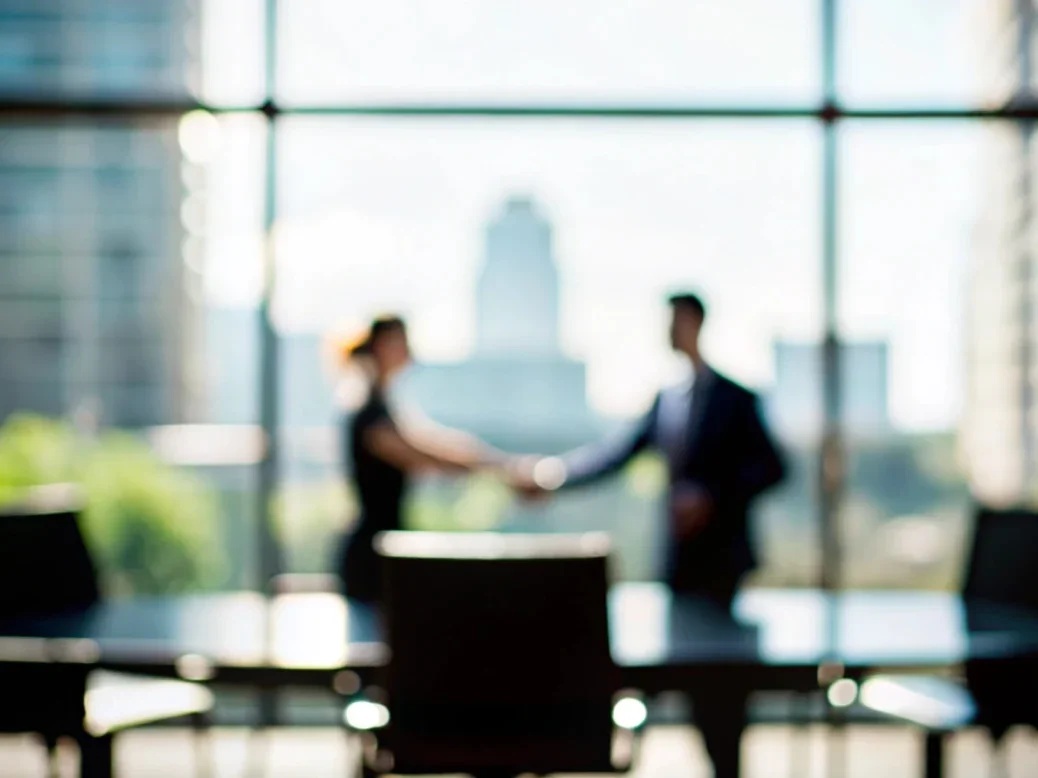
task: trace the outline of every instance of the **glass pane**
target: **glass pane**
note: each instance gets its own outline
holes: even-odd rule
[[[1028,256],[1019,227],[1024,206],[1021,169],[1028,165],[1021,129],[1012,124],[957,123],[850,124],[842,133],[840,319],[844,348],[845,423],[850,454],[847,499],[841,518],[848,584],[953,587],[959,580],[972,489],[978,498],[998,503],[1018,500],[1025,492],[1021,437],[1027,412],[1021,405],[1023,378],[1016,349],[1028,332],[1016,310],[1030,283],[1020,269]]]
[[[1026,63],[1030,63],[1035,9],[1031,3],[1014,0],[843,0],[839,5],[839,89],[842,102],[855,105],[990,106],[1004,103],[1033,83]]]
[[[266,92],[266,0],[194,0],[199,7],[200,27],[200,64],[198,70],[198,97],[208,105],[255,106],[264,100]],[[289,5],[281,1],[280,6]]]
[[[246,428],[218,429],[210,426],[227,378],[214,372],[235,358],[250,359],[245,333],[212,332],[212,281],[227,261],[236,264],[236,290],[248,285],[246,267],[260,242],[255,171],[262,175],[262,118],[238,116],[221,120],[197,113],[177,122],[146,125],[0,125],[0,500],[16,496],[22,487],[55,480],[82,481],[90,501],[84,524],[113,591],[147,592],[243,585],[246,580],[243,539],[252,520],[248,498],[257,437]],[[255,300],[238,295],[239,304],[255,308]],[[243,385],[236,406],[252,391]],[[255,423],[253,416],[233,419],[238,423]],[[163,563],[153,563],[160,548]]]
[[[574,0],[561,4],[547,0],[500,0],[490,3],[479,0],[404,0],[381,3],[333,0],[298,0],[282,4],[279,32],[279,93],[284,102],[398,102],[501,103],[529,101],[670,103],[683,101],[792,103],[809,101],[818,94],[817,4],[812,0],[701,0],[692,4],[681,0]]]
[[[163,99],[198,97],[215,103],[248,104],[262,100],[263,80],[263,0],[147,0],[81,0],[76,3],[33,0],[0,0],[0,95],[12,97]]]
[[[375,312],[397,309],[407,316],[420,365],[401,385],[400,400],[416,405],[434,420],[468,430],[509,451],[556,453],[600,438],[646,409],[656,390],[680,368],[667,346],[665,292],[687,284],[703,290],[713,310],[705,337],[708,356],[719,370],[765,392],[776,431],[790,452],[794,477],[760,507],[757,535],[766,559],[760,581],[803,584],[815,579],[816,545],[812,484],[817,438],[775,392],[774,356],[784,342],[817,343],[820,331],[818,128],[812,123],[483,121],[410,121],[298,118],[285,121],[280,137],[277,321],[285,339],[285,422],[299,442],[287,463],[294,500],[286,509],[290,563],[298,569],[328,569],[338,533],[355,514],[343,489],[334,365],[320,357],[327,334],[357,329]],[[659,502],[666,478],[658,460],[649,458],[599,488],[564,495],[546,508],[519,505],[493,479],[424,482],[411,506],[411,526],[543,530],[607,529],[614,533],[624,577],[653,578],[659,571],[664,531]]]

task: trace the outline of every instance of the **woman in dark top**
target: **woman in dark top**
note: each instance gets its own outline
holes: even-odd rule
[[[398,423],[387,403],[387,395],[394,378],[412,362],[406,327],[401,317],[390,316],[376,319],[364,334],[342,350],[348,365],[357,369],[364,379],[366,400],[346,421],[346,452],[352,462],[351,480],[359,503],[360,514],[352,532],[345,541],[338,567],[346,595],[359,600],[377,600],[381,594],[380,565],[372,541],[379,532],[402,528],[402,512],[411,474],[418,472],[466,473],[483,468],[506,467],[508,458],[464,434],[449,430],[422,433]]]

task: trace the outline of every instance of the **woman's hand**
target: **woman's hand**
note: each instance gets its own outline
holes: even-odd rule
[[[547,496],[547,491],[538,484],[535,477],[535,471],[542,457],[534,456],[514,456],[507,461],[502,469],[502,477],[506,484],[522,499],[528,501],[544,500]]]

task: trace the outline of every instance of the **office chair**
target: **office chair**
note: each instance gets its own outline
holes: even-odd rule
[[[966,661],[964,685],[933,676],[880,675],[864,680],[859,700],[866,707],[921,726],[926,736],[926,778],[939,778],[943,773],[943,754],[946,737],[967,725],[986,728],[998,746],[1010,727],[1020,724],[1038,727],[1038,656]],[[971,632],[984,629],[986,619],[997,618],[997,608],[1006,606],[1038,612],[1038,513],[1017,509],[999,511],[981,507],[977,511],[973,541],[962,595],[967,604],[967,620]]]
[[[619,675],[610,655],[607,606],[607,539],[603,536],[520,535],[393,532],[376,539],[385,569],[384,616],[391,659],[380,681],[381,695],[351,704],[346,711],[347,727],[368,732],[362,760],[365,775],[463,773],[482,777],[533,774],[616,772],[629,770],[636,751],[636,732],[644,720],[644,705],[632,696],[619,699]]]
[[[39,734],[44,740],[53,770],[56,745],[60,737],[74,737],[82,750],[81,771],[84,778],[107,778],[113,772],[113,742],[115,735],[130,728],[171,719],[187,719],[197,732],[208,727],[214,696],[200,685],[175,680],[155,679],[98,671],[96,648],[87,642],[72,642],[66,649],[77,655],[59,663],[49,662],[43,644],[35,647],[45,655],[31,656],[16,648],[26,642],[0,637],[0,732]],[[85,616],[103,600],[98,576],[78,524],[80,503],[73,489],[49,487],[33,491],[27,502],[0,509],[0,624],[16,625],[51,616]]]

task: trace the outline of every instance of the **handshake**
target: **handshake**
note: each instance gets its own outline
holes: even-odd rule
[[[498,466],[498,471],[503,480],[517,496],[527,501],[537,501],[545,499],[564,484],[566,479],[566,469],[564,463],[556,457],[546,457],[535,455],[509,457]]]

